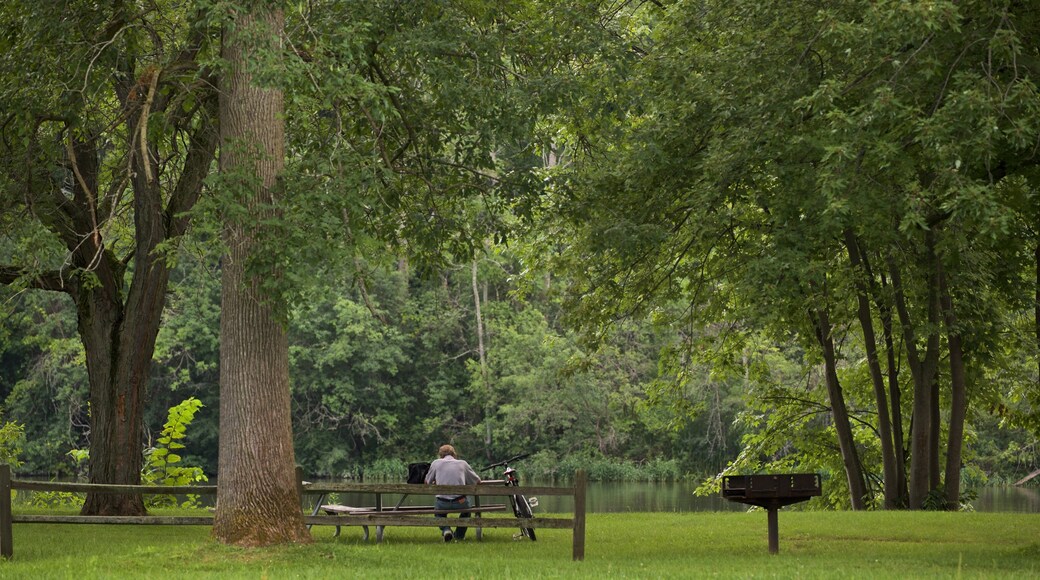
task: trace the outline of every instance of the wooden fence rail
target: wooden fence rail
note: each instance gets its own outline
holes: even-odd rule
[[[445,524],[443,519],[410,514],[382,506],[383,494],[420,495],[451,494],[481,496],[539,495],[572,496],[574,500],[574,514],[572,518],[476,518],[469,527],[494,528],[547,528],[572,530],[573,560],[584,560],[586,473],[579,470],[572,487],[510,487],[486,484],[462,486],[399,484],[331,483],[308,483],[300,479],[300,494],[355,493],[375,495],[375,511],[384,513],[360,515],[305,515],[304,520],[307,525],[364,526],[425,526],[438,527]],[[216,495],[216,485],[173,486],[116,485],[12,480],[9,466],[0,464],[0,557],[9,558],[13,555],[12,523],[88,524],[207,525],[212,525],[213,516],[94,516],[72,515],[13,515],[11,502],[12,490],[165,495]]]

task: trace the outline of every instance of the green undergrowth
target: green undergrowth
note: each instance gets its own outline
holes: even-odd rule
[[[780,512],[780,554],[767,554],[766,513],[663,513],[591,514],[588,519],[585,562],[572,562],[570,531],[538,529],[538,542],[514,541],[511,529],[486,529],[480,542],[471,535],[463,543],[444,544],[435,528],[387,528],[384,543],[363,542],[359,527],[346,528],[338,538],[331,527],[313,528],[314,544],[254,549],[231,548],[210,540],[208,526],[14,525],[14,559],[0,562],[0,578],[400,578],[418,576],[461,578],[702,578],[1040,578],[1040,519],[1035,514],[835,512]]]

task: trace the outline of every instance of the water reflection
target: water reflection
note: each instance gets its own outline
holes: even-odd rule
[[[981,490],[978,499],[971,504],[977,512],[1005,512],[1040,513],[1040,491],[1031,487],[988,487]]]
[[[708,511],[746,511],[746,506],[725,500],[718,496],[700,497],[693,495],[694,484],[690,482],[589,482],[586,503],[588,513],[626,512],[685,512]],[[539,498],[540,505],[539,509],[547,512],[564,513],[573,511],[573,501],[571,497],[545,496]],[[544,485],[535,481],[532,485]]]
[[[746,511],[747,505],[723,500],[720,496],[700,497],[694,496],[695,482],[588,482],[586,505],[588,513]],[[999,512],[1040,513],[1040,490],[1033,486],[986,487],[980,490],[978,498],[972,502],[972,509],[978,512]],[[538,513],[573,513],[573,498],[558,496],[539,496]],[[430,496],[414,494],[406,496],[387,494],[382,500],[383,507],[391,507],[396,505],[427,506],[432,502]],[[361,507],[374,506],[374,496],[370,494],[353,494],[342,493],[324,499],[324,503],[336,503]],[[33,492],[19,491],[14,498],[14,505],[25,506]],[[565,486],[569,483],[526,480],[524,485],[539,486]],[[310,510],[319,497],[315,494],[308,494],[301,500],[305,509]],[[212,507],[215,495],[199,496],[200,504]],[[505,497],[492,496],[485,499],[483,503],[505,503]],[[187,497],[177,496],[179,503]],[[329,482],[342,480],[314,480]]]

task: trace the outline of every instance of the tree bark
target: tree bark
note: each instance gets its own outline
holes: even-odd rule
[[[952,298],[944,275],[940,273],[940,287],[944,322],[947,329],[951,387],[951,403],[945,474],[945,487],[947,510],[957,511],[960,506],[960,473],[965,421],[967,409],[967,390],[964,359],[961,334],[958,328]]]
[[[910,438],[910,469],[908,487],[909,505],[910,509],[922,509],[932,486],[931,459],[932,427],[932,396],[935,383],[935,374],[938,351],[938,335],[936,330],[930,333],[924,362],[919,356],[916,333],[907,305],[899,269],[891,255],[888,260],[889,270],[892,281],[895,304],[904,336],[904,346],[914,385],[914,393]],[[936,288],[930,287],[927,293],[927,308],[929,320],[935,319],[938,309],[938,293]]]
[[[122,322],[128,316],[118,296],[119,285],[101,271],[110,271],[111,263],[105,258],[95,271],[99,279],[108,279],[108,283],[88,289],[82,288],[73,293],[77,303],[79,333],[85,349],[91,405],[90,422],[90,451],[89,470],[91,483],[103,483],[137,485],[141,483],[143,416],[143,395],[152,353],[146,346],[120,340]],[[107,494],[91,493],[86,496],[81,515],[143,515],[147,513],[140,494]],[[159,327],[154,321],[141,321],[137,328],[139,333],[151,334],[153,341]]]
[[[72,182],[72,200],[59,199],[50,210],[40,210],[41,219],[65,243],[73,269],[71,275],[54,276],[65,282],[55,287],[44,282],[49,276],[39,278],[37,287],[67,291],[76,303],[78,332],[84,347],[91,405],[89,474],[91,483],[139,484],[142,461],[143,395],[152,354],[147,336],[155,337],[159,321],[149,319],[127,326],[126,322],[133,314],[123,302],[125,266],[114,257],[98,227],[97,191],[100,183],[98,151],[95,136],[82,132],[79,138],[68,137],[67,157],[76,177]],[[88,494],[80,513],[87,515],[142,515],[146,513],[142,496],[134,494]],[[145,338],[144,344],[135,343],[124,334],[129,327]],[[139,293],[142,282],[135,278]],[[139,242],[144,245],[151,241],[146,239]]]
[[[866,506],[866,487],[861,462],[857,452],[846,405],[836,371],[836,359],[828,314],[824,308],[818,308],[813,319],[817,337],[823,352],[825,364],[825,378],[832,415],[847,478],[853,510],[863,510]]]
[[[883,468],[884,509],[894,509],[898,507],[899,494],[897,484],[897,459],[892,438],[892,425],[890,421],[888,402],[877,349],[877,345],[869,299],[867,295],[867,284],[862,280],[867,274],[861,262],[859,244],[851,229],[844,232],[846,246],[854,276],[858,305],[858,316],[863,334],[870,376],[874,391],[878,415],[878,435],[880,439]]]
[[[227,220],[223,231],[227,252],[223,260],[220,365],[220,431],[217,504],[212,531],[213,537],[226,544],[253,546],[312,541],[303,521],[296,475],[290,409],[287,329],[272,304],[273,298],[263,295],[258,279],[246,271],[246,264],[258,250],[263,230],[258,225],[266,215],[261,205],[274,203],[278,194],[278,178],[284,167],[283,93],[278,89],[257,87],[247,69],[249,60],[263,49],[279,51],[284,20],[281,10],[270,9],[267,2],[260,0],[246,3],[242,12],[231,13],[231,25],[226,29],[221,53],[228,65],[220,91],[221,148],[220,171],[243,197],[242,203],[252,223]]]

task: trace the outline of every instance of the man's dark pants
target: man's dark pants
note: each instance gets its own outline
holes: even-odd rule
[[[435,498],[435,510],[442,510],[462,509],[470,507],[468,497],[464,496],[454,500],[448,500],[439,498]],[[454,538],[458,540],[463,540],[466,534],[468,528],[459,526],[455,529]],[[472,515],[468,512],[459,513],[459,519],[468,518]],[[440,529],[442,534],[451,530],[450,526],[442,526]],[[447,518],[447,514],[436,514],[436,517],[442,517]]]

